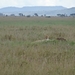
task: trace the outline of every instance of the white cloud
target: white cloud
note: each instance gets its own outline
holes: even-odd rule
[[[75,7],[75,0],[59,0],[57,4],[63,6],[70,8],[71,7]]]
[[[56,6],[54,5],[60,6],[58,5],[62,6],[60,5],[67,7],[74,7],[75,6],[74,2],[75,4],[75,0],[3,0],[1,1],[0,2],[0,8],[3,7],[14,6],[18,7],[29,6]]]
[[[2,0],[0,3],[0,7],[4,7],[11,6],[16,6],[17,5],[16,1],[12,0],[7,1],[9,0]]]
[[[30,0],[32,1],[29,0],[25,1],[25,0],[23,1],[27,3],[24,3],[27,5],[28,3],[28,6],[52,6],[56,5],[56,1],[58,0]]]

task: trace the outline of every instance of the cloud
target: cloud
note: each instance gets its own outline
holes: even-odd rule
[[[3,7],[14,6],[18,7],[29,6],[57,6],[55,5],[60,6],[58,5],[62,6],[69,7],[74,7],[75,6],[74,2],[75,4],[75,0],[4,0],[0,1],[0,8]]]
[[[29,5],[27,6],[54,6],[57,0],[30,0],[32,1],[28,0],[23,2],[27,2],[25,3]]]
[[[75,7],[75,0],[59,0],[57,4],[63,6],[70,8],[71,7]]]
[[[8,0],[10,1],[6,0],[2,0],[0,3],[0,7],[5,7],[12,6],[16,6],[17,4],[18,3],[14,0]]]

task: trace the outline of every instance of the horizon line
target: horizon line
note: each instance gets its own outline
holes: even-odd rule
[[[57,5],[55,6],[21,6],[23,7],[15,6],[10,6],[0,7],[0,9],[4,8],[13,7],[19,8],[28,7],[59,7],[70,8],[74,8],[72,7],[66,7],[61,5]]]

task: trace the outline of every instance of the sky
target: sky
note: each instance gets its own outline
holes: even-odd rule
[[[0,8],[12,6],[10,7],[18,7],[31,6],[63,6],[68,8],[75,7],[75,0],[0,0]]]

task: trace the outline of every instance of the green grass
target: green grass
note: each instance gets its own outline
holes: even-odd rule
[[[56,17],[49,18],[39,17],[29,17],[31,18],[23,17],[0,17],[0,75],[75,75],[75,18],[69,17],[62,18]],[[50,40],[48,41],[38,42],[34,42],[36,41],[44,39],[46,39],[46,36],[49,36]],[[66,41],[58,40],[55,39],[61,37],[66,39]]]
[[[71,17],[66,18],[68,17],[65,18],[61,18],[57,17],[59,18],[54,17],[50,18],[46,18],[40,17],[41,18],[37,17],[29,17],[31,18],[23,17],[1,17],[0,20],[0,25],[10,25],[8,26],[13,25],[25,25],[23,26],[27,25],[25,26],[30,25],[28,26],[33,25],[62,25],[60,24],[65,25],[75,25],[75,18]]]

